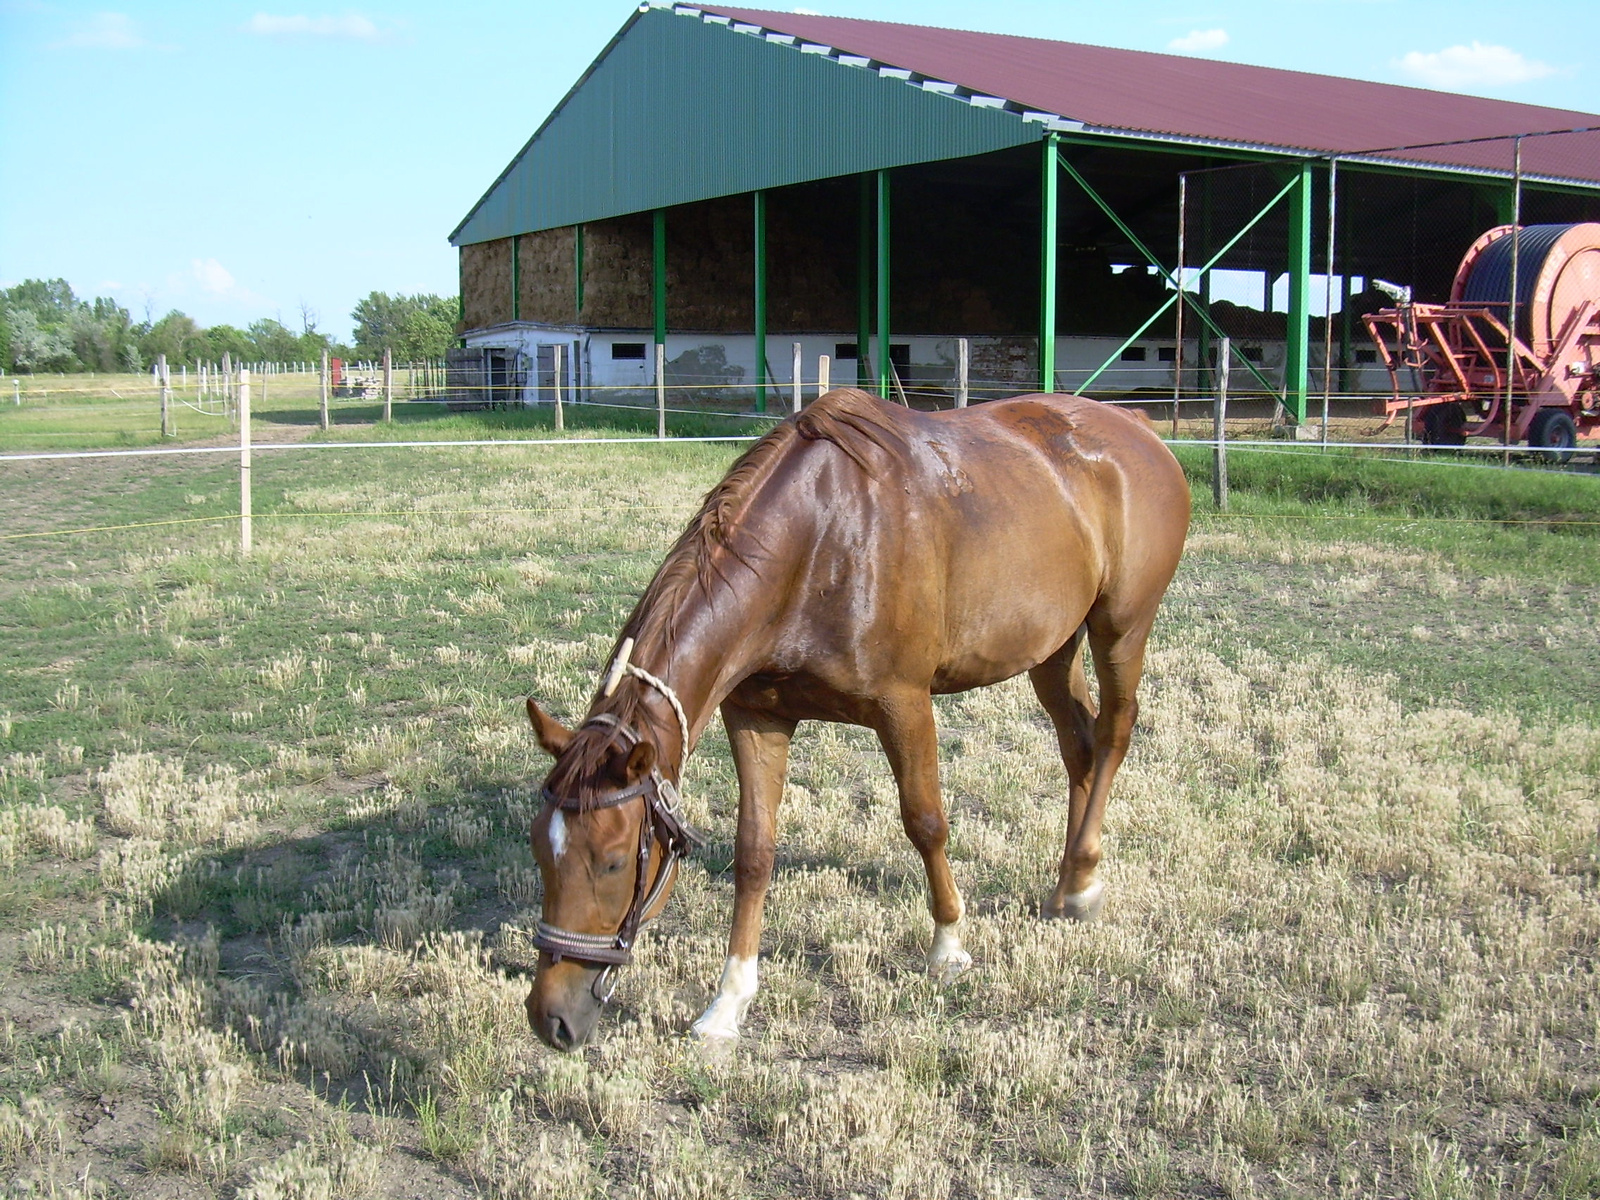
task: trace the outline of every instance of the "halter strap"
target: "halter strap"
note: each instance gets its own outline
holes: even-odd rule
[[[615,968],[631,963],[633,945],[650,909],[656,905],[676,875],[678,860],[705,840],[684,818],[679,790],[661,772],[659,764],[635,783],[580,804],[577,800],[556,795],[547,787],[541,790],[544,801],[563,811],[585,811],[616,806],[642,796],[646,809],[641,817],[634,897],[615,934],[603,935],[567,930],[540,919],[532,944],[558,962],[563,958],[604,967],[591,989],[602,1004],[609,999],[615,983],[606,986]],[[627,663],[625,650],[611,668],[607,681],[627,673],[656,688],[667,698],[677,716],[682,736],[678,774],[688,755],[689,724],[680,701],[671,687],[651,673]],[[636,731],[612,713],[596,713],[583,723],[609,726],[624,738],[629,748],[643,741]],[[663,851],[662,865],[647,887],[651,841],[660,841]]]

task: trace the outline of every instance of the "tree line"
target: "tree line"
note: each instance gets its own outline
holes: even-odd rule
[[[135,322],[128,310],[109,297],[78,298],[64,279],[30,279],[0,292],[0,371],[11,374],[145,371],[164,353],[171,364],[221,360],[225,353],[237,361],[313,362],[324,353],[349,359],[381,359],[386,348],[400,362],[442,358],[457,337],[458,300],[433,294],[395,295],[373,291],[353,308],[354,336],[348,344],[318,329],[315,314],[303,309],[299,333],[273,318],[263,318],[242,329],[225,323],[206,327],[176,309],[159,318]]]

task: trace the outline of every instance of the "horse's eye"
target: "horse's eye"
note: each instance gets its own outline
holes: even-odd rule
[[[627,865],[629,860],[624,856],[617,856],[605,862],[602,869],[605,874],[614,874],[624,869]]]

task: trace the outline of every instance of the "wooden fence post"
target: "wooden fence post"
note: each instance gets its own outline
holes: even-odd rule
[[[164,439],[170,436],[170,417],[171,399],[170,376],[166,357],[164,353],[158,356],[157,364],[160,383],[160,401],[161,435]]]
[[[245,369],[241,371],[239,385],[240,473],[240,552],[242,557],[250,557],[252,550],[252,489],[251,418],[249,372]]]
[[[792,360],[792,409],[793,413],[799,413],[803,407],[802,384],[803,359],[802,354],[802,343],[794,341]]]
[[[558,343],[553,345],[552,350],[554,393],[554,401],[555,407],[554,418],[555,432],[564,432],[563,393],[562,389],[563,359],[563,345]]]
[[[824,354],[819,356],[818,381],[818,399],[830,390],[830,373],[831,363],[830,356]]]
[[[969,343],[967,338],[959,338],[958,343],[957,385],[956,408],[964,408],[968,406],[969,380]]]
[[[391,350],[386,347],[384,351],[383,366],[384,394],[384,412],[383,419],[386,424],[392,422],[393,371]]]
[[[1222,337],[1218,349],[1217,393],[1214,410],[1214,498],[1218,511],[1224,512],[1228,511],[1228,485],[1226,451],[1226,414],[1230,359],[1230,338]]]
[[[325,349],[322,353],[319,379],[320,389],[320,427],[324,430],[329,429],[329,363],[328,354]]]

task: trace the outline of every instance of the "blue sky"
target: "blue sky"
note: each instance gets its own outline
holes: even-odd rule
[[[394,0],[332,8],[302,1],[84,4],[43,0],[0,0],[0,285],[31,277],[64,276],[81,295],[113,295],[140,317],[180,307],[206,325],[275,316],[297,329],[304,305],[326,330],[345,335],[353,302],[371,290],[455,292],[455,256],[445,237],[628,16],[630,4],[610,1],[428,4]],[[983,0],[807,0],[803,11],[1047,37],[1440,88],[1589,112],[1600,110],[1600,71],[1592,48],[1594,0],[1523,0],[1512,6],[1475,0]]]

